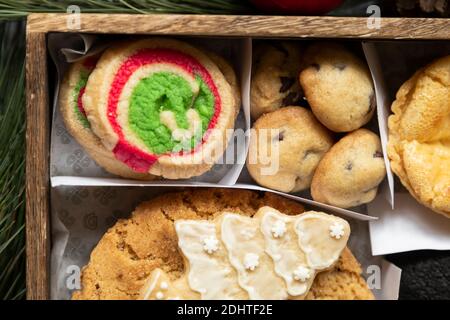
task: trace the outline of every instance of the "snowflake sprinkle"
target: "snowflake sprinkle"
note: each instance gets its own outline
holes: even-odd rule
[[[208,237],[203,240],[203,249],[209,254],[211,254],[218,250],[219,242],[216,237],[212,236]]]
[[[247,270],[254,271],[255,269],[259,264],[259,257],[257,254],[251,253],[247,253],[244,258],[244,266]]]
[[[340,239],[344,234],[344,227],[342,224],[335,222],[329,227],[330,235],[330,236],[336,239]]]
[[[293,274],[294,280],[304,282],[311,278],[311,272],[309,268],[303,266],[299,266],[294,270]]]
[[[271,229],[272,234],[274,238],[282,238],[286,231],[286,224],[285,222],[281,220],[277,220]]]

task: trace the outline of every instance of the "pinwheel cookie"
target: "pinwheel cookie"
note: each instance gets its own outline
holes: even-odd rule
[[[361,268],[349,250],[345,247],[350,231],[348,224],[343,219],[315,212],[304,213],[303,207],[294,201],[272,194],[233,189],[207,189],[197,188],[181,192],[167,193],[138,206],[129,219],[119,221],[105,234],[91,254],[90,262],[83,270],[81,279],[82,289],[74,293],[72,299],[198,299],[202,298],[243,299],[271,298],[284,299],[374,299],[361,274]]]
[[[210,168],[227,147],[226,130],[234,127],[237,102],[233,89],[220,69],[206,54],[188,44],[174,40],[157,38],[117,44],[105,51],[88,81],[85,93],[82,98],[86,113],[93,130],[107,149],[114,153],[115,157],[136,172],[153,174],[171,179],[186,178],[202,174]]]
[[[450,66],[450,55],[435,61],[417,72],[401,86],[392,105],[393,114],[389,118],[389,132],[388,153],[393,171],[400,179],[402,183],[418,201],[437,212],[450,218]]]
[[[99,165],[109,172],[123,177],[137,179],[151,179],[154,177],[146,173],[142,173],[136,172],[115,158],[113,153],[105,148],[98,137],[92,132],[90,123],[87,119],[82,100],[84,94],[87,81],[98,60],[99,56],[88,57],[72,64],[66,74],[61,86],[59,94],[59,105],[66,127],[69,132],[95,161]]]

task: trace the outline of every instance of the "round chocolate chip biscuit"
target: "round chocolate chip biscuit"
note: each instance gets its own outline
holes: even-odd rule
[[[386,174],[386,170],[379,137],[372,132],[366,129],[360,129],[347,135],[340,140],[328,151],[320,162],[314,174],[311,185],[311,194],[314,200],[320,202],[344,208],[352,207],[372,201],[375,197],[377,192],[378,186],[384,178]]]
[[[288,42],[274,42],[261,44],[255,48],[255,53],[253,59],[254,66],[252,76],[250,96],[251,112],[252,118],[256,119],[264,113],[270,112],[285,106],[296,105],[302,97],[300,86],[298,82],[298,74],[300,70],[301,60],[301,55],[300,48],[295,44]]]
[[[249,172],[259,185],[285,192],[294,192],[307,189],[310,185],[313,174],[319,162],[323,156],[333,144],[333,139],[329,131],[317,121],[309,110],[300,107],[290,106],[262,115],[255,123],[252,131],[247,167]]]
[[[270,193],[259,193],[245,190],[213,188],[215,189],[199,189],[165,194],[138,206],[129,219],[119,220],[102,238],[92,252],[89,263],[83,270],[81,280],[82,289],[73,293],[72,299],[137,299],[143,286],[151,272],[158,268],[168,273],[172,280],[179,278],[184,272],[184,261],[178,247],[178,241],[173,221],[180,219],[212,219],[225,211],[252,216],[263,206],[270,206],[286,214],[292,215],[303,213],[303,207],[298,203]],[[329,270],[318,274],[305,299],[373,299],[373,295],[361,275],[361,268],[349,250],[345,249],[336,265]]]
[[[366,124],[371,118],[374,112],[376,104],[374,89],[370,73],[366,64],[342,46],[330,43],[318,43],[310,46],[305,53],[305,67],[300,74],[300,82],[306,98],[318,120],[329,129],[336,132],[347,132],[355,130]]]

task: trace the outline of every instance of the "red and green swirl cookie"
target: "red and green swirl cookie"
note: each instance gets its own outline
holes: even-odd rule
[[[68,70],[60,86],[59,97],[59,106],[66,127],[69,132],[94,160],[101,166],[111,173],[128,178],[149,180],[155,177],[149,174],[137,173],[116,159],[113,153],[105,148],[97,136],[92,131],[82,103],[82,97],[84,94],[86,84],[91,73],[95,67],[99,56],[93,56],[73,63]]]
[[[152,174],[174,179],[191,177],[202,174],[213,165],[212,159],[217,159],[223,152],[226,146],[226,129],[233,128],[236,112],[237,99],[230,84],[215,63],[202,52],[191,46],[182,42],[168,39],[151,39],[117,45],[107,50],[102,56],[88,81],[82,101],[87,113],[92,129],[106,147],[120,161],[136,172]]]

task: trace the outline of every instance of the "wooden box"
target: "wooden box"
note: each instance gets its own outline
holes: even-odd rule
[[[132,15],[80,14],[80,28],[74,30],[68,21],[74,17],[64,14],[30,14],[27,21],[26,79],[27,137],[26,223],[27,255],[27,299],[49,299],[50,268],[49,268],[51,243],[50,234],[50,188],[49,165],[51,114],[51,94],[49,90],[48,67],[48,55],[46,43],[47,34],[51,32],[72,32],[106,34],[176,35],[227,37],[292,38],[306,39],[311,38],[377,39],[428,40],[450,40],[450,23],[447,19],[399,18],[382,18],[380,29],[369,29],[367,18],[311,17],[207,15]]]

